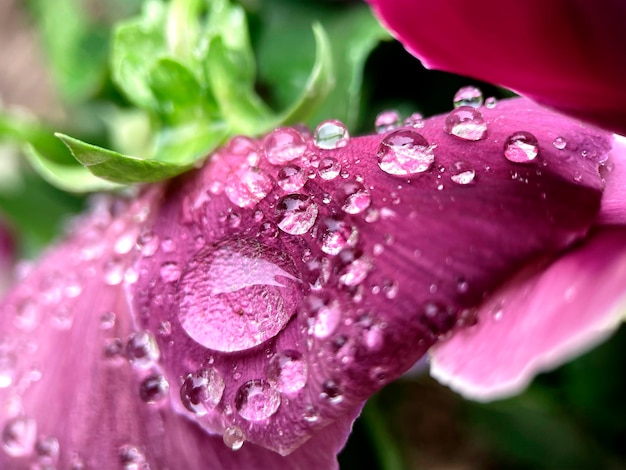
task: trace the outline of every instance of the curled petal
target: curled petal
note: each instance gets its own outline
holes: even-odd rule
[[[626,225],[626,137],[616,136],[615,143],[611,152],[611,157],[604,169],[606,174],[606,186],[602,200],[599,222],[605,224],[611,224]]]
[[[572,1],[562,0],[547,2],[536,0],[521,2],[465,2],[461,0],[444,2],[404,0],[369,0],[376,13],[408,50],[422,61],[428,67],[461,74],[504,86],[553,108],[622,134],[626,134],[624,111],[626,107],[626,64],[621,58],[626,56],[626,37],[623,33],[623,21],[626,16],[626,4],[620,0],[604,0],[592,3],[581,0]]]
[[[626,227],[611,227],[596,230],[588,241],[547,266],[540,264],[530,272],[526,272],[495,293],[478,311],[480,322],[475,326],[459,332],[452,339],[433,347],[431,360],[431,375],[468,398],[483,401],[506,397],[522,390],[536,374],[557,366],[601,342],[623,322],[626,306]]]

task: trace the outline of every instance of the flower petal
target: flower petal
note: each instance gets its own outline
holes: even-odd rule
[[[616,136],[615,143],[611,152],[611,157],[605,168],[607,175],[606,187],[603,195],[599,223],[606,224],[626,225],[626,137]]]
[[[316,147],[313,140],[292,129],[279,129],[261,141],[237,138],[215,155],[203,170],[172,182],[142,243],[143,254],[136,267],[140,279],[131,289],[138,328],[153,332],[161,349],[163,371],[173,385],[179,380],[182,402],[174,403],[178,411],[214,434],[236,425],[250,442],[287,455],[346,413],[353,415],[364,399],[409,368],[430,346],[471,317],[472,310],[505,279],[532,259],[555,254],[584,236],[597,216],[603,183],[597,170],[612,146],[612,136],[544,109],[527,100],[518,99],[500,102],[495,109],[481,108],[488,134],[472,142],[443,131],[446,116],[431,117],[420,129],[407,128],[391,134],[349,139],[328,150]],[[524,138],[534,134],[538,143],[515,148],[533,155],[527,163],[505,159],[504,149],[521,130]],[[558,135],[569,143],[563,149],[552,144]]]
[[[475,326],[459,332],[451,339],[434,347],[431,354],[431,374],[440,381],[468,398],[483,401],[501,398],[517,393],[526,387],[535,374],[557,366],[589,349],[605,339],[622,323],[626,310],[626,227],[610,227],[596,230],[588,241],[546,267],[540,264],[531,272],[526,272],[494,294],[478,311],[480,322]]]
[[[626,37],[623,33],[623,20],[626,16],[626,4],[620,0],[604,0],[597,2],[559,0],[547,2],[536,0],[520,2],[466,2],[462,0],[441,2],[406,0],[369,0],[377,15],[406,47],[428,67],[465,75],[504,86],[546,105],[624,135],[626,134],[626,121],[624,113],[626,106],[626,62],[620,59],[626,55]]]

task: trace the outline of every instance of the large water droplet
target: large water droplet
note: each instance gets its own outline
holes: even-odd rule
[[[37,424],[34,419],[26,416],[21,416],[8,420],[5,425],[2,432],[2,446],[5,453],[14,457],[21,457],[29,455],[33,452],[37,434]]]
[[[198,252],[189,264],[179,283],[181,298],[179,308],[179,320],[188,335],[206,348],[226,352],[239,351],[256,346],[273,337],[280,331],[295,312],[301,296],[299,281],[294,275],[296,271],[291,259],[283,253],[253,240],[239,238],[225,241],[213,247],[208,247]]]
[[[238,427],[233,425],[228,427],[224,430],[223,437],[223,441],[225,445],[234,451],[241,449],[246,439],[244,432]]]
[[[143,368],[147,368],[151,366],[159,360],[160,354],[159,348],[155,338],[149,331],[140,331],[130,336],[127,344],[126,351],[128,359],[131,363],[137,367]]]
[[[192,374],[187,375],[181,387],[180,391],[181,401],[186,408],[200,416],[205,415],[208,411],[213,409],[218,405],[222,398],[225,388],[225,382],[221,375],[212,367],[207,369],[202,369]]]
[[[281,393],[291,394],[297,392],[303,388],[307,382],[308,366],[301,353],[293,350],[287,350],[273,356],[267,368],[267,376],[269,380],[275,382],[277,388]]]
[[[249,208],[253,207],[267,196],[274,186],[273,180],[264,172],[258,168],[245,165],[229,174],[226,183],[225,192],[229,200],[234,204],[242,208]]]
[[[277,177],[278,184],[285,192],[294,192],[300,190],[304,186],[308,179],[305,173],[301,167],[294,165],[284,165],[279,171]]]
[[[394,110],[387,110],[383,111],[376,116],[375,123],[375,129],[378,134],[386,133],[399,127],[401,123],[401,118],[398,112]]]
[[[349,140],[349,134],[347,128],[342,122],[335,120],[327,120],[319,124],[316,129],[314,135],[314,142],[317,147],[321,149],[335,149],[345,147]]]
[[[341,170],[341,164],[334,158],[330,157],[326,157],[319,161],[318,168],[318,173],[323,180],[329,181],[335,179],[340,174]]]
[[[449,113],[444,124],[444,131],[447,133],[468,141],[476,141],[484,139],[487,134],[487,125],[481,113],[472,107],[468,106],[462,106]]]
[[[318,207],[309,197],[299,194],[292,194],[282,198],[276,205],[277,224],[280,229],[289,234],[294,235],[300,235],[304,234],[310,230],[314,224],[318,214]]]
[[[481,106],[483,102],[483,96],[481,91],[479,88],[472,86],[467,86],[459,89],[455,94],[453,100],[453,104],[455,108],[466,106],[477,108]]]
[[[302,156],[306,149],[306,143],[302,135],[296,130],[292,128],[280,128],[275,130],[266,136],[263,142],[266,157],[269,162],[274,165],[281,165]]]
[[[381,142],[377,151],[378,163],[381,169],[389,174],[396,175],[404,175],[421,173],[429,169],[434,161],[434,154],[432,148],[421,134],[409,129],[400,129],[386,136]]]
[[[523,131],[519,131],[509,136],[506,140],[504,146],[504,155],[508,161],[516,163],[528,163],[534,160],[537,156],[539,152],[539,145],[535,136],[529,132]]]
[[[245,419],[249,421],[260,421],[268,418],[276,412],[281,402],[281,396],[277,389],[273,387],[271,383],[265,380],[258,379],[246,382],[238,391],[235,398],[235,406],[239,414]]]
[[[155,374],[144,379],[140,385],[139,393],[142,400],[147,403],[156,403],[161,401],[166,398],[169,392],[169,383],[162,374]]]

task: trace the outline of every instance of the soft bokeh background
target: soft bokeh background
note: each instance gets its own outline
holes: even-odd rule
[[[626,469],[626,332],[623,328],[606,344],[555,371],[539,376],[527,392],[514,398],[489,404],[467,402],[428,377],[426,366],[388,386],[368,403],[340,460],[342,469],[429,469],[433,470],[514,469]],[[114,86],[106,68],[112,23],[137,12],[142,0],[0,0],[0,219],[13,232],[20,258],[31,258],[62,233],[67,219],[84,207],[84,197],[59,191],[39,178],[25,161],[15,140],[40,139],[45,146],[51,130],[63,130],[97,145],[116,146],[111,127],[125,123],[113,117],[126,116],[129,105]],[[291,68],[306,71],[311,66],[313,41],[309,26],[316,17],[333,32],[333,24],[362,6],[360,2],[321,0],[241,0],[248,12],[253,44],[259,60],[258,93],[278,108],[284,104],[290,88],[299,86]],[[360,104],[351,106],[349,116],[326,115],[332,108],[325,108],[319,118],[341,117],[349,120],[352,135],[371,132],[376,114],[387,109],[398,109],[405,117],[417,110],[426,116],[450,110],[452,96],[459,87],[471,84],[481,87],[485,96],[506,97],[508,93],[492,86],[444,73],[426,71],[395,42],[384,41],[375,46],[365,62]],[[331,36],[333,48],[341,49],[347,39],[336,31]],[[14,129],[17,121],[30,123],[26,129]],[[339,73],[337,78],[339,85],[348,78]]]

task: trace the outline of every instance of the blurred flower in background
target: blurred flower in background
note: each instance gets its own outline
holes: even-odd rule
[[[271,211],[265,207],[264,172],[288,187],[298,186],[297,167],[288,174],[250,159],[250,150],[271,143],[236,139],[199,173],[177,179],[174,185],[121,190],[122,199],[97,198],[90,201],[90,214],[66,223],[84,204],[83,192],[118,189],[128,183],[161,180],[189,170],[206,154],[237,133],[260,135],[279,125],[306,122],[313,128],[324,119],[341,119],[353,134],[371,133],[375,118],[419,112],[426,115],[449,110],[452,96],[468,79],[424,71],[394,43],[379,43],[387,37],[364,5],[354,2],[243,1],[244,10],[215,1],[207,14],[199,2],[63,2],[33,1],[11,13],[31,20],[58,91],[29,105],[48,118],[47,124],[12,108],[18,98],[6,98],[7,110],[0,117],[0,135],[10,145],[29,143],[22,151],[41,177],[16,158],[10,183],[0,188],[0,207],[18,235],[21,255],[33,256],[65,227],[70,241],[47,254],[39,269],[24,261],[16,272],[21,281],[7,302],[26,334],[3,337],[0,364],[5,378],[3,448],[11,464],[65,465],[73,469],[103,461],[124,468],[145,468],[148,461],[170,467],[331,468],[361,399],[387,380],[384,370],[365,381],[349,362],[350,338],[330,337],[334,299],[319,299],[322,324],[299,311],[298,320],[308,321],[322,364],[325,344],[334,347],[333,357],[346,357],[350,373],[341,380],[363,386],[342,390],[339,382],[325,380],[314,356],[308,357],[311,377],[306,387],[302,382],[302,354],[290,348],[305,347],[294,321],[279,334],[238,366],[248,349],[278,334],[262,328],[260,340],[233,334],[229,321],[217,337],[184,312],[189,305],[203,305],[202,285],[215,286],[210,267],[222,264],[222,277],[229,280],[229,263],[243,263],[252,280],[263,274],[258,268],[260,252],[281,283],[272,290],[295,289],[293,266],[277,253],[301,253],[308,270],[324,283],[324,268],[300,243],[281,245],[278,251],[245,240],[251,229],[271,238]],[[382,468],[595,468],[623,463],[621,446],[624,379],[606,370],[619,370],[624,356],[619,334],[615,341],[539,380],[521,397],[484,406],[462,401],[423,376],[394,382],[369,402],[340,460],[342,468],[362,467],[375,459]],[[512,179],[501,152],[502,143],[464,142],[456,133],[434,150],[442,169],[449,172],[468,144],[481,149],[495,176],[504,175],[513,206],[529,180],[536,184],[527,194],[529,204],[544,187],[555,201],[567,201],[554,212],[535,218],[527,205],[528,224],[518,217],[504,224],[519,237],[509,255],[520,258],[548,220],[566,221],[565,237],[546,251],[550,255],[573,242],[595,220],[601,182],[593,170],[606,159],[607,142],[600,132],[576,127],[529,104],[500,101],[482,109],[493,137],[504,141],[515,122],[527,122],[544,147],[545,174],[520,168]],[[333,236],[320,235],[322,250],[338,267],[339,299],[369,263],[353,249],[372,244],[373,254],[418,247],[428,234],[392,230],[394,238],[373,242],[384,233],[368,234],[368,220],[347,233],[335,215],[348,211],[351,216],[388,197],[407,220],[414,211],[428,213],[428,206],[410,187],[398,196],[378,175],[405,170],[356,162],[353,150],[332,140],[319,143],[345,169],[355,164],[369,188],[345,193],[333,167],[315,164],[323,185],[308,183],[315,198],[330,200],[314,212]],[[545,272],[545,261],[516,280],[532,286],[513,294],[501,291],[507,302],[524,305],[536,290],[549,296],[564,273],[575,272],[576,261],[565,256]],[[594,231],[601,244],[582,247],[594,264],[576,281],[581,285],[600,282],[609,265],[623,278],[618,257],[606,258],[605,246],[622,247],[623,232]],[[286,458],[252,443],[283,452],[290,438],[326,422],[334,408],[348,413]],[[315,204],[300,199],[280,203],[298,210],[279,229],[300,236]],[[477,342],[496,347],[479,356],[484,367],[506,366],[506,349],[519,334],[494,344],[495,331]],[[579,175],[574,167],[554,163],[560,152],[557,136],[569,144],[566,154],[583,149],[593,152]],[[310,407],[298,421],[287,413],[318,384],[328,408]],[[249,380],[236,391],[230,385],[256,375],[267,359],[275,366],[264,372],[283,389],[283,404],[264,380]],[[446,116],[426,121],[413,114],[411,123],[433,142]],[[237,173],[238,184],[223,170],[238,160],[244,150],[254,173]],[[361,315],[357,324],[376,352],[377,323]],[[374,156],[382,135],[355,141],[363,155]],[[40,398],[42,382],[48,390],[66,391],[55,407]],[[428,344],[390,362],[404,370]],[[585,300],[606,300],[621,293],[610,288],[593,292]],[[457,185],[472,184],[471,170],[456,168]],[[507,92],[475,81],[486,96],[505,97]],[[61,136],[83,168],[51,134],[54,129],[80,138]],[[49,316],[52,334],[38,335],[42,312]],[[282,406],[272,427],[247,424],[272,415]],[[345,245],[356,259],[335,258],[334,246]],[[172,288],[179,282],[191,286],[182,302]],[[380,281],[387,302],[396,299],[394,286]],[[213,413],[223,395],[237,408]],[[384,363],[390,352],[383,349],[364,365]],[[21,394],[35,416],[47,416],[38,423],[22,411]],[[56,357],[58,367],[19,359]],[[619,191],[609,190],[614,214],[619,217]],[[441,204],[436,173],[429,197]],[[137,15],[111,32],[111,23],[130,14]],[[558,303],[544,321],[561,321]],[[440,236],[434,252],[457,239]],[[96,316],[78,315],[99,306],[108,306]],[[497,318],[498,297],[485,307]],[[196,423],[224,435],[207,437]],[[183,330],[171,315],[180,305]],[[220,239],[236,241],[236,257],[230,250]],[[61,421],[72,424],[62,434],[53,426]],[[509,212],[495,210],[493,220],[507,219]],[[83,280],[94,276],[104,279],[103,287]],[[363,441],[373,444],[375,456],[363,451]],[[219,370],[232,366],[232,377],[221,378]],[[205,232],[195,234],[185,224],[204,226]],[[257,198],[258,216],[245,202]],[[557,127],[568,135],[550,135],[550,126]],[[43,66],[35,54],[28,69]],[[37,301],[55,306],[44,313]],[[220,200],[243,209],[231,212]],[[290,130],[273,136],[296,138]],[[421,262],[439,258],[427,252]],[[289,382],[276,379],[289,370]],[[463,278],[454,287],[463,295]],[[463,359],[473,354],[471,340]],[[195,256],[180,248],[193,245]],[[218,353],[209,356],[199,343]],[[547,239],[556,235],[548,223]],[[554,172],[562,177],[547,185]],[[72,350],[58,349],[67,340]],[[407,298],[402,289],[397,306]],[[73,449],[58,448],[69,441]]]

